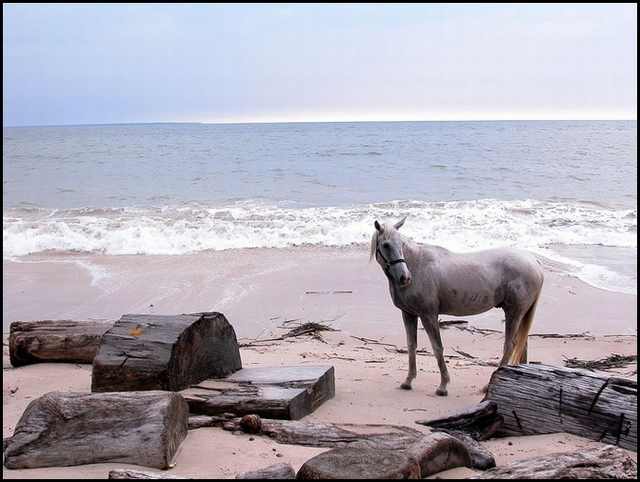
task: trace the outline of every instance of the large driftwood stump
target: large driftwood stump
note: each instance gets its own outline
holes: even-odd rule
[[[365,448],[354,448],[349,447],[329,450],[310,459],[304,463],[298,472],[296,478],[301,480],[318,479],[419,479],[421,475],[420,465],[415,459],[403,451]]]
[[[295,479],[296,475],[294,469],[288,463],[278,463],[280,464],[275,464],[262,469],[241,473],[236,476],[236,479],[252,479],[256,480],[267,479]]]
[[[625,451],[615,447],[609,446],[592,448],[573,453],[559,453],[517,461],[506,466],[497,467],[475,476],[469,478],[474,479],[637,479],[637,465]]]
[[[565,432],[637,451],[637,381],[599,375],[589,371],[540,365],[525,365],[505,366],[495,371],[489,383],[486,399],[497,403],[497,413],[505,419],[499,433],[509,435],[526,435]]]
[[[129,463],[163,469],[171,467],[177,450],[187,433],[188,406],[179,394],[159,391],[91,394],[52,392],[32,401],[27,407],[17,425],[4,454],[4,463],[7,468],[15,469],[88,464],[108,462]]]
[[[162,390],[177,391],[211,377],[223,377],[241,368],[241,362],[238,344],[233,328],[221,313],[210,312],[171,316],[149,315],[124,315],[103,335],[99,351],[93,362],[92,392],[143,390]]]
[[[39,321],[16,321],[10,324],[9,347],[10,362],[15,367],[41,362],[92,363],[97,352],[103,334],[113,326],[113,322],[85,321],[59,320],[43,320]]]
[[[335,380],[333,367],[326,366],[276,367],[245,368],[223,379],[207,380],[181,392],[189,404],[191,413],[205,415],[218,415],[230,412],[237,415],[254,414],[270,418],[297,420],[312,412],[325,401],[335,396]]]

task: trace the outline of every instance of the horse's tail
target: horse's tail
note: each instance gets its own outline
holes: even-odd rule
[[[514,347],[509,360],[508,364],[512,365],[521,363],[524,361],[529,332],[533,323],[533,320],[540,294],[539,292],[531,306],[520,321],[515,337]]]

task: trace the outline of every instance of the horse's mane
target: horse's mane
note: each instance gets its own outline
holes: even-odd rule
[[[373,258],[374,258],[376,250],[378,239],[378,231],[376,230],[375,229],[371,240],[370,253],[370,263]]]

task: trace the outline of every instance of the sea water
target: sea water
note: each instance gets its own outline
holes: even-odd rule
[[[369,242],[375,220],[395,220],[408,215],[403,231],[415,241],[441,245],[455,251],[469,251],[500,246],[517,246],[559,261],[571,272],[596,287],[636,294],[637,274],[637,126],[635,121],[507,121],[503,122],[390,122],[245,124],[145,124],[47,127],[7,127],[3,129],[3,257],[9,259],[40,252],[88,252],[110,254],[180,254],[247,247],[344,246]]]

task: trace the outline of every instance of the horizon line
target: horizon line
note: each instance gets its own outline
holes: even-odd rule
[[[350,123],[424,123],[430,122],[434,123],[453,122],[573,122],[629,121],[637,121],[637,118],[506,118],[484,119],[411,119],[402,120],[398,119],[384,120],[270,120],[264,121],[260,120],[246,121],[143,121],[72,123],[56,124],[28,124],[6,125],[3,124],[3,128],[52,127],[78,127],[132,125],[163,125],[180,124],[219,125],[275,124],[327,124]]]

